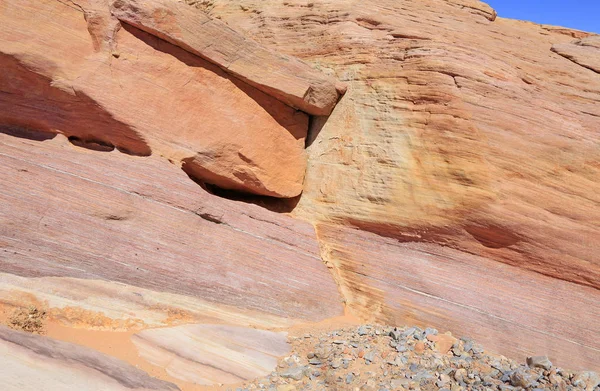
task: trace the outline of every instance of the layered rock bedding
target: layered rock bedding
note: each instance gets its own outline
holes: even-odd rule
[[[0,324],[1,357],[0,388],[8,390],[140,390],[271,389],[279,391],[325,389],[490,390],[537,389],[598,391],[600,349],[600,36],[576,30],[500,18],[492,8],[478,0],[5,0],[0,3],[0,287]]]

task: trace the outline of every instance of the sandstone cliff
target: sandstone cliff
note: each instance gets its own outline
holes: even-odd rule
[[[103,382],[136,378],[114,389],[196,389],[194,384],[234,383],[270,371],[274,358],[287,350],[280,331],[346,315],[364,322],[429,325],[476,338],[492,351],[519,359],[530,354],[549,354],[553,362],[576,369],[600,369],[600,256],[600,44],[596,34],[499,18],[490,6],[475,0],[282,1],[274,0],[8,0],[0,3],[0,156],[0,302],[5,324],[13,310],[31,305],[44,310],[48,336],[91,347],[114,358],[82,349],[78,368],[72,368],[66,345],[18,336],[0,329],[0,341],[6,352],[18,350],[20,358],[9,364],[27,374],[26,356],[39,363],[49,354],[56,358],[51,364],[78,382],[91,370]],[[115,366],[114,356],[161,379],[146,377],[125,364],[115,375],[98,375]],[[227,351],[228,358],[202,362],[216,350]],[[239,358],[233,346],[243,346],[251,360]],[[257,338],[268,350],[249,342]]]

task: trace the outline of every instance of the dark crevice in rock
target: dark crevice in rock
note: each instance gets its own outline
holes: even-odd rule
[[[470,225],[463,227],[473,238],[486,247],[496,249],[505,248],[519,243],[521,240],[518,235],[506,228],[495,225],[486,225]]]
[[[181,167],[192,180],[210,194],[219,197],[230,200],[253,204],[274,212],[281,213],[288,213],[294,210],[300,199],[300,196],[287,199],[258,195],[236,190],[222,188],[216,185],[208,183],[186,171],[184,167]],[[220,224],[224,223],[220,217],[197,211],[196,214],[205,220]]]
[[[42,141],[54,139],[57,134],[45,131],[41,131],[24,127],[6,125],[4,126],[0,125],[0,133],[1,133],[15,137],[22,138],[34,141]]]
[[[257,195],[234,190],[224,189],[214,185],[206,184],[204,185],[208,192],[219,197],[235,201],[243,202],[256,205],[271,211],[279,213],[289,213],[295,208],[300,199],[300,196],[288,199]]]
[[[203,212],[199,210],[194,212],[196,215],[205,220],[216,224],[224,224],[228,225],[223,221],[223,216],[217,216],[207,212]]]
[[[105,152],[110,152],[115,149],[114,145],[100,140],[88,139],[90,140],[84,140],[76,136],[69,136],[68,139],[70,143],[76,146],[96,151]]]
[[[329,118],[329,116],[309,116],[308,130],[305,142],[305,146],[306,148],[310,147],[317,138],[319,134]]]

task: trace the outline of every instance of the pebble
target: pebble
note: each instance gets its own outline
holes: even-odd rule
[[[595,388],[600,385],[600,376],[598,373],[590,371],[584,371],[574,376],[572,383],[574,386],[578,386],[583,388],[587,391],[594,391],[594,387]]]
[[[301,380],[304,376],[304,372],[305,368],[303,367],[291,367],[284,371],[279,374],[280,377],[285,378],[290,378],[296,380]]]
[[[354,379],[354,375],[350,373],[349,375],[348,373],[345,380],[346,384],[350,384],[352,383]]]
[[[531,368],[542,368],[546,370],[548,370],[552,368],[552,363],[548,358],[547,356],[534,356],[532,357],[528,357],[526,361],[528,366]]]
[[[521,369],[514,371],[510,376],[510,384],[516,387],[528,388],[533,386],[535,381],[534,377],[530,374]]]
[[[376,351],[372,350],[365,354],[364,359],[367,363],[369,363],[373,362],[377,353]]]
[[[390,331],[389,336],[392,337],[393,340],[398,341],[402,337],[402,333],[396,328],[394,328],[394,329]]]

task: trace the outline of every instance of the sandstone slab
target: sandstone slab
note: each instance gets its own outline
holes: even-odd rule
[[[0,177],[0,269],[5,273],[27,278],[58,277],[118,282],[152,291],[190,297],[205,302],[297,321],[306,320],[319,321],[342,313],[341,300],[335,284],[320,258],[313,227],[309,224],[244,203],[222,199],[206,193],[175,166],[162,159],[132,157],[115,151],[104,153],[74,147],[61,136],[41,142],[0,134],[0,158],[3,168]]]
[[[191,12],[190,7],[183,4],[167,0],[113,0],[111,4],[111,13],[121,21],[148,32],[201,57],[214,63],[242,80],[291,106],[313,115],[327,115],[331,113],[343,89],[336,85],[335,80],[319,73],[306,64],[293,57],[281,55],[260,45],[236,32],[221,21],[213,19],[201,12]]]
[[[78,345],[59,341],[44,337],[11,330],[0,325],[0,361],[2,365],[1,374],[3,389],[9,391],[45,390],[52,391],[61,391],[67,389],[73,389],[123,391],[129,390],[146,391],[154,390],[169,391],[180,390],[175,384],[153,378],[143,371],[112,357]]]
[[[119,282],[63,277],[35,277],[29,278],[7,273],[0,273],[0,318],[10,319],[17,310],[33,307],[45,313],[45,320],[50,323],[77,329],[118,332],[134,332],[148,328],[165,327],[191,323],[203,323],[226,324],[250,327],[273,328],[283,328],[293,326],[298,320],[268,314],[213,302],[196,297],[147,289]]]
[[[600,73],[600,36],[590,36],[568,43],[553,45],[551,50],[564,57],[580,65],[597,73]]]
[[[140,356],[155,365],[166,369],[171,376],[191,383],[205,385],[238,383],[265,376],[275,370],[279,358],[289,352],[290,348],[286,341],[286,334],[226,325],[187,325],[171,328],[144,330],[134,335],[132,339],[139,351]]]
[[[395,240],[359,230],[324,224],[317,229],[322,245],[322,257],[337,271],[337,279],[350,312],[365,321],[389,324],[417,324],[424,327],[433,326],[442,330],[451,330],[455,336],[465,336],[475,339],[491,351],[524,362],[527,356],[548,355],[554,364],[564,368],[599,370],[600,345],[596,337],[600,332],[600,292],[593,288],[559,280],[481,257],[471,255],[434,244],[399,243]]]
[[[136,155],[162,155],[180,165],[196,179],[224,188],[278,197],[292,197],[301,193],[306,161],[304,144],[308,123],[308,116],[225,72],[215,65],[172,44],[132,27],[120,28],[119,22],[111,15],[106,2],[92,0],[69,3],[49,0],[39,1],[5,1],[0,9],[0,63],[4,71],[0,77],[0,125],[13,127],[13,132],[29,129],[66,135],[76,144],[99,150],[117,150]],[[197,11],[187,6],[189,12]]]

